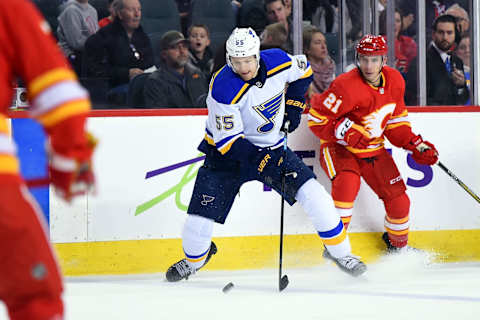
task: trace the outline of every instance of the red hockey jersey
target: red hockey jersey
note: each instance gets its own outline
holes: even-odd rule
[[[375,87],[367,83],[362,76],[358,68],[341,75],[333,81],[328,89],[321,94],[314,95],[311,100],[311,107],[308,119],[308,124],[311,130],[320,138],[322,143],[338,143],[343,145],[350,151],[361,158],[375,156],[384,146],[384,138],[387,137],[390,142],[399,147],[405,147],[414,136],[411,130],[406,107],[404,101],[405,82],[400,73],[395,69],[385,66],[382,70],[382,79],[380,87]],[[337,122],[346,117],[367,130],[373,138],[366,149],[358,149],[348,146],[345,141],[337,139],[334,132]]]
[[[72,145],[84,143],[85,135],[83,126],[85,117],[90,109],[90,104],[86,90],[82,88],[76,80],[76,76],[69,66],[66,60],[54,41],[48,24],[29,1],[21,0],[0,0],[0,7],[0,123],[0,174],[19,174],[19,165],[15,155],[15,147],[9,136],[7,113],[12,101],[13,85],[17,78],[21,78],[25,83],[31,107],[29,109],[31,116],[37,119],[45,128],[48,134],[56,136],[56,142],[59,146],[68,144]],[[64,120],[76,118],[68,125],[61,125]]]

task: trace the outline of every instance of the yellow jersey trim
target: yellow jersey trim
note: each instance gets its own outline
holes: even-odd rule
[[[90,102],[85,99],[69,102],[42,115],[37,118],[39,122],[46,127],[50,127],[70,117],[81,114],[88,113],[90,109]]]
[[[34,79],[31,83],[27,90],[31,101],[42,91],[48,87],[58,82],[66,80],[76,80],[77,78],[76,74],[73,71],[66,68],[57,68],[46,73]]]

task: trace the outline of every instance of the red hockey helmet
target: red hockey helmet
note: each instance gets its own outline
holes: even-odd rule
[[[387,55],[388,49],[387,44],[383,36],[377,36],[369,34],[363,36],[361,40],[357,43],[356,50],[357,54],[365,55],[370,56],[383,55]]]

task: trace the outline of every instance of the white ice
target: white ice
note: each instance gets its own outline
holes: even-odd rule
[[[128,276],[100,276],[67,278],[65,296],[67,320],[104,320],[193,319],[251,320],[260,319],[286,320],[321,319],[366,319],[370,320],[413,319],[470,319],[480,319],[480,263],[463,263],[431,264],[424,256],[408,254],[386,257],[375,263],[369,264],[367,273],[355,279],[341,272],[332,264],[324,264],[308,269],[284,268],[284,273],[288,275],[291,284],[282,292],[278,293],[278,270],[222,271],[200,271],[188,280],[177,283],[169,283],[164,280],[164,274]],[[225,294],[221,290],[229,281],[234,283],[233,289]],[[0,319],[6,319],[5,311],[0,309]]]

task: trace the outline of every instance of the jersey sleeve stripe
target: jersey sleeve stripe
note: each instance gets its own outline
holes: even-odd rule
[[[46,127],[50,127],[70,117],[81,114],[88,113],[90,109],[90,102],[85,99],[81,99],[81,100],[69,102],[61,106],[38,117],[37,120]]]
[[[234,98],[233,99],[230,104],[234,104],[237,103],[246,92],[247,90],[250,86],[250,84],[246,83],[245,83]]]
[[[274,75],[278,73],[291,67],[292,63],[293,62],[290,61],[286,62],[277,66],[278,67],[272,68],[273,69],[267,71],[267,77],[273,76]]]
[[[87,91],[83,88],[76,82],[72,81],[63,81],[51,86],[39,93],[36,97],[32,102],[32,107],[31,116],[37,117],[51,110],[56,107],[64,104],[70,101],[83,99],[87,99],[88,97]]]
[[[391,118],[392,119],[407,117],[408,116],[408,112],[409,111],[405,110],[400,114],[396,115],[392,115]]]
[[[8,124],[7,119],[3,114],[0,114],[0,133],[9,134],[10,131],[9,128]]]
[[[77,78],[74,72],[68,69],[64,68],[58,68],[41,75],[33,80],[27,89],[29,96],[30,100],[32,100],[41,92],[50,86],[58,82],[66,80],[76,80]]]
[[[385,131],[389,130],[402,126],[406,126],[411,127],[411,126],[410,122],[404,122],[406,121],[402,122],[401,122],[393,124],[388,124],[385,129]]]
[[[15,174],[19,172],[19,163],[17,159],[16,159],[14,155],[6,154],[0,154],[0,174],[6,174],[4,173],[11,174]]]
[[[5,153],[14,155],[16,153],[16,149],[15,145],[12,141],[7,134],[1,133],[0,134],[0,154],[5,154]]]
[[[299,78],[302,79],[307,78],[311,76],[313,73],[311,66],[309,66],[307,70],[303,76]]]

